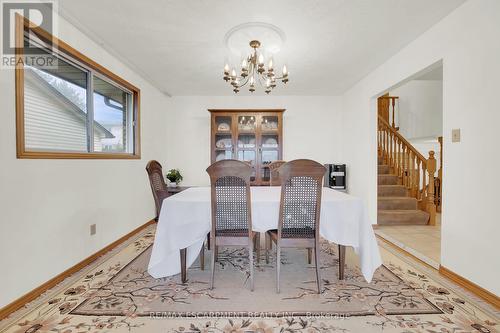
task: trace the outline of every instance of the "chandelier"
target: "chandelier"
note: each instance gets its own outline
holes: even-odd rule
[[[262,45],[258,40],[252,40],[249,44],[253,50],[251,54],[244,58],[241,64],[241,70],[238,75],[235,68],[231,69],[227,63],[224,65],[224,81],[228,82],[233,88],[233,93],[238,93],[240,89],[248,84],[248,90],[253,93],[256,89],[257,84],[265,88],[265,91],[268,95],[276,86],[277,81],[280,80],[285,84],[287,84],[289,73],[285,64],[283,67],[281,76],[276,76],[274,70],[272,57],[268,59],[267,68],[265,65],[265,60],[263,54],[258,52],[258,48]]]

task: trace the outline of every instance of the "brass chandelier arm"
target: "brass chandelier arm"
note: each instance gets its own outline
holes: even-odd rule
[[[237,78],[240,80],[244,80],[242,84],[238,85],[235,86],[239,88],[240,88],[244,86],[249,82],[250,76],[242,77],[241,76]]]
[[[262,81],[266,81],[268,77],[267,74],[255,72],[256,73],[253,73],[253,76],[257,78],[257,82],[263,87],[265,87],[265,83]],[[245,86],[250,80],[250,76],[251,78],[252,74],[250,74],[244,77],[242,76],[237,76],[238,81],[242,82],[244,82],[236,86],[239,88]],[[273,77],[277,80],[281,80],[286,77],[281,76],[283,77]]]

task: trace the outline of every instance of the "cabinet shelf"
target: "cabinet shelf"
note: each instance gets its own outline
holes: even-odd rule
[[[269,185],[269,172],[268,163],[264,164],[263,162],[267,162],[277,159],[282,160],[282,147],[283,137],[282,131],[283,109],[268,110],[208,110],[211,114],[211,161],[213,164],[216,160],[234,158],[246,160],[251,160],[254,171],[254,176],[252,176],[251,185]],[[239,129],[239,123],[247,124],[248,120],[255,123],[255,129]],[[236,143],[236,145],[229,147],[216,147],[216,143],[220,140],[224,140],[228,143]],[[271,136],[279,144],[268,148],[261,144],[268,142]],[[261,124],[269,122],[276,125],[277,129],[263,128]],[[232,129],[228,131],[217,130],[221,124]],[[238,146],[237,143],[250,144],[257,143],[250,147]]]

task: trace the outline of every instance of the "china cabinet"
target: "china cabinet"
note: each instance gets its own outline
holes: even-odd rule
[[[251,181],[253,185],[269,185],[270,177],[270,171],[268,166],[271,162],[282,159],[282,152],[283,138],[282,125],[284,109],[248,110],[209,109],[211,116],[211,163],[225,159],[235,159],[247,162],[253,167],[254,171]]]

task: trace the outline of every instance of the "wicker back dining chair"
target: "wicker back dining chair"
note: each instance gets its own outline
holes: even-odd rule
[[[215,264],[215,259],[218,246],[248,246],[250,279],[250,288],[253,292],[254,286],[253,249],[254,239],[258,233],[252,232],[250,181],[252,173],[252,167],[245,162],[234,160],[222,160],[210,165],[206,170],[210,177],[211,185],[211,215],[212,225],[210,234],[212,247],[210,287],[212,290],[214,284]]]
[[[158,221],[162,203],[165,198],[169,196],[164,179],[161,165],[157,160],[152,160],[147,163],[146,170],[147,171],[151,187],[155,203],[156,211],[156,220]]]
[[[280,167],[286,163],[286,161],[282,160],[272,161],[268,166],[270,170],[270,186],[281,186],[281,181],[280,176],[278,170]],[[272,246],[272,241],[268,236],[270,235],[266,234],[265,240],[266,244],[266,250]],[[312,248],[308,248],[307,250],[308,264],[311,264],[312,260]],[[267,250],[266,253],[266,263],[269,263],[269,256]]]
[[[280,167],[279,172],[282,181],[278,230],[274,230],[268,231],[269,236],[276,245],[276,282],[277,292],[280,293],[280,259],[282,247],[314,248],[318,293],[321,293],[320,261],[319,230],[320,213],[322,189],[322,182],[325,171],[325,167],[315,161],[303,159],[299,159],[287,163]]]
[[[268,167],[270,171],[270,186],[280,186],[281,182],[279,174],[277,170],[284,164],[287,162],[282,160],[272,161],[268,166]]]

